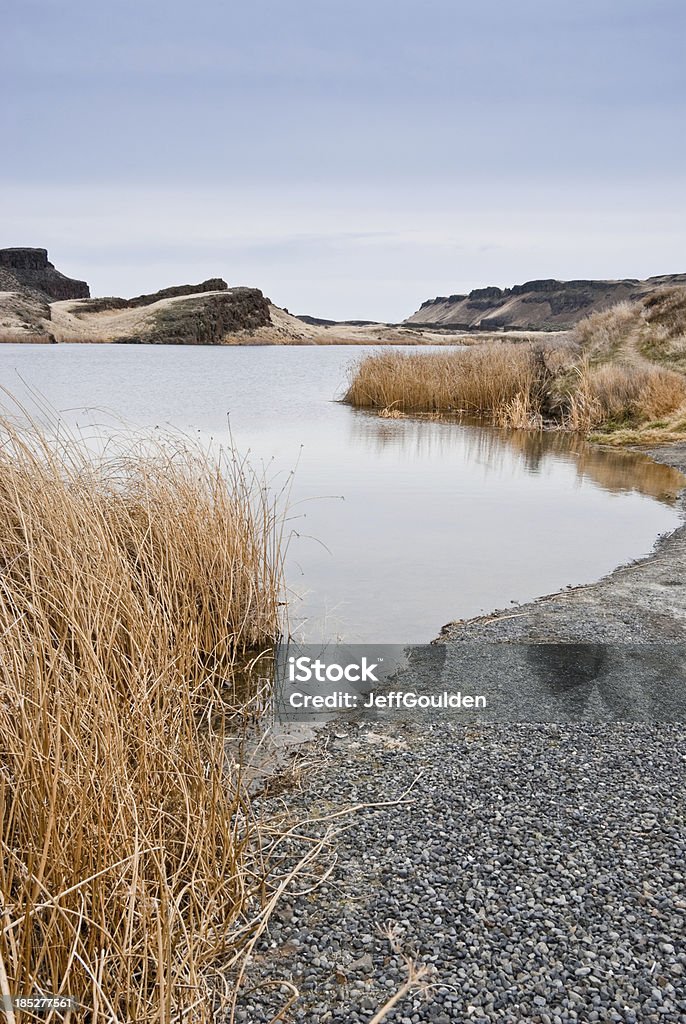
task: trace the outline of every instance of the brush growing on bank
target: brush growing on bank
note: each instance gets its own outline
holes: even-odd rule
[[[422,414],[481,417],[501,427],[538,428],[547,425],[583,432],[605,428],[634,427],[674,413],[686,404],[686,380],[681,374],[644,362],[640,365],[597,364],[574,348],[503,342],[450,352],[412,354],[383,351],[367,357],[355,365],[344,401],[356,407],[373,410],[383,414]]]
[[[5,420],[0,425],[0,815],[2,819],[0,994],[68,994],[82,1001],[92,1022],[213,1020],[213,969],[228,964],[251,929],[247,907],[261,893],[259,838],[238,769],[228,766],[224,736],[238,699],[233,683],[237,657],[278,638],[281,589],[280,516],[243,464],[229,457],[222,466],[180,444],[145,445],[100,459],[88,458],[77,444],[56,442],[34,429],[24,432]]]
[[[610,409],[607,423],[602,424],[602,438],[606,443],[621,444],[639,443],[656,444],[686,439],[686,404],[682,398],[683,374],[686,369],[686,287],[662,288],[636,303],[622,303],[608,310],[593,314],[577,326],[576,336],[587,360],[595,367],[599,386]],[[628,412],[621,416],[622,407]],[[607,396],[608,388],[614,395]]]

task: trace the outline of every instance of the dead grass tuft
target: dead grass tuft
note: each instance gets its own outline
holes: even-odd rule
[[[678,373],[649,365],[631,366],[611,363],[592,368],[587,361],[577,369],[577,384],[570,392],[564,423],[568,429],[586,431],[602,427],[613,428],[642,424],[672,414],[686,402],[686,379]]]
[[[2,820],[0,982],[2,993],[68,993],[90,1007],[89,1019],[106,1022],[213,1020],[212,968],[231,959],[250,897],[261,885],[253,871],[256,830],[238,770],[228,773],[224,737],[236,699],[233,671],[239,654],[277,638],[280,589],[279,517],[244,465],[231,456],[219,465],[183,445],[148,445],[92,461],[72,442],[54,442],[35,429],[24,431],[5,420],[0,423],[0,810]]]

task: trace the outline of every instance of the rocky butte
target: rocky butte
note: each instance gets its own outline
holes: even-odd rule
[[[89,285],[84,281],[73,279],[61,274],[48,259],[48,251],[43,248],[0,248],[0,291],[11,292],[27,289],[41,293],[51,301],[90,298]]]
[[[382,324],[319,322],[304,322],[271,303],[259,288],[230,286],[222,278],[215,277],[196,284],[182,284],[128,298],[113,296],[91,298],[87,282],[72,279],[57,271],[49,260],[46,248],[0,248],[0,342],[27,342],[212,345],[243,344],[323,344],[338,341],[370,342],[385,341],[416,341],[414,329],[392,328]]]

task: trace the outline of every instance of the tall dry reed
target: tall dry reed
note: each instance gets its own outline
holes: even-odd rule
[[[24,330],[20,329],[4,328],[0,327],[0,344],[51,344],[55,342],[54,336],[44,331],[39,331],[33,332],[29,329]]]
[[[230,458],[221,466],[181,445],[156,445],[93,461],[74,443],[54,443],[33,429],[25,433],[6,421],[0,422],[0,816],[2,823],[0,958],[0,994],[72,994],[88,1008],[85,1019],[93,1022],[206,1021],[213,1019],[212,970],[231,960],[251,891],[261,883],[253,871],[256,833],[238,771],[228,772],[223,732],[235,698],[231,686],[236,658],[248,649],[277,638],[280,591],[279,515],[244,465]]]
[[[354,367],[344,401],[361,408],[376,409],[386,416],[409,413],[482,415],[500,427],[539,429],[546,423],[578,432],[625,424],[644,424],[676,412],[686,401],[686,379],[682,374],[643,362],[635,364],[613,363],[593,365],[587,355],[579,358],[571,348],[546,350],[530,344],[486,345],[448,353],[423,353],[379,352],[365,358]]]
[[[354,369],[344,401],[357,407],[381,410],[396,409],[401,412],[487,415],[500,421],[507,421],[509,416],[521,423],[523,416],[538,421],[547,370],[542,353],[529,344],[505,344],[488,344],[450,352],[414,354],[395,351],[381,351],[363,359]]]

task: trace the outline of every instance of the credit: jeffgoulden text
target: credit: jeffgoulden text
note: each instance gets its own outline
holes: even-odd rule
[[[335,691],[329,694],[307,694],[296,690],[288,695],[288,704],[295,710],[313,709],[322,710],[339,710],[374,709],[378,710],[405,709],[485,709],[487,705],[486,696],[463,694],[459,691],[451,693],[447,691],[432,695],[420,694],[413,691],[391,691],[387,693],[377,693],[373,691],[363,694],[345,691]]]

